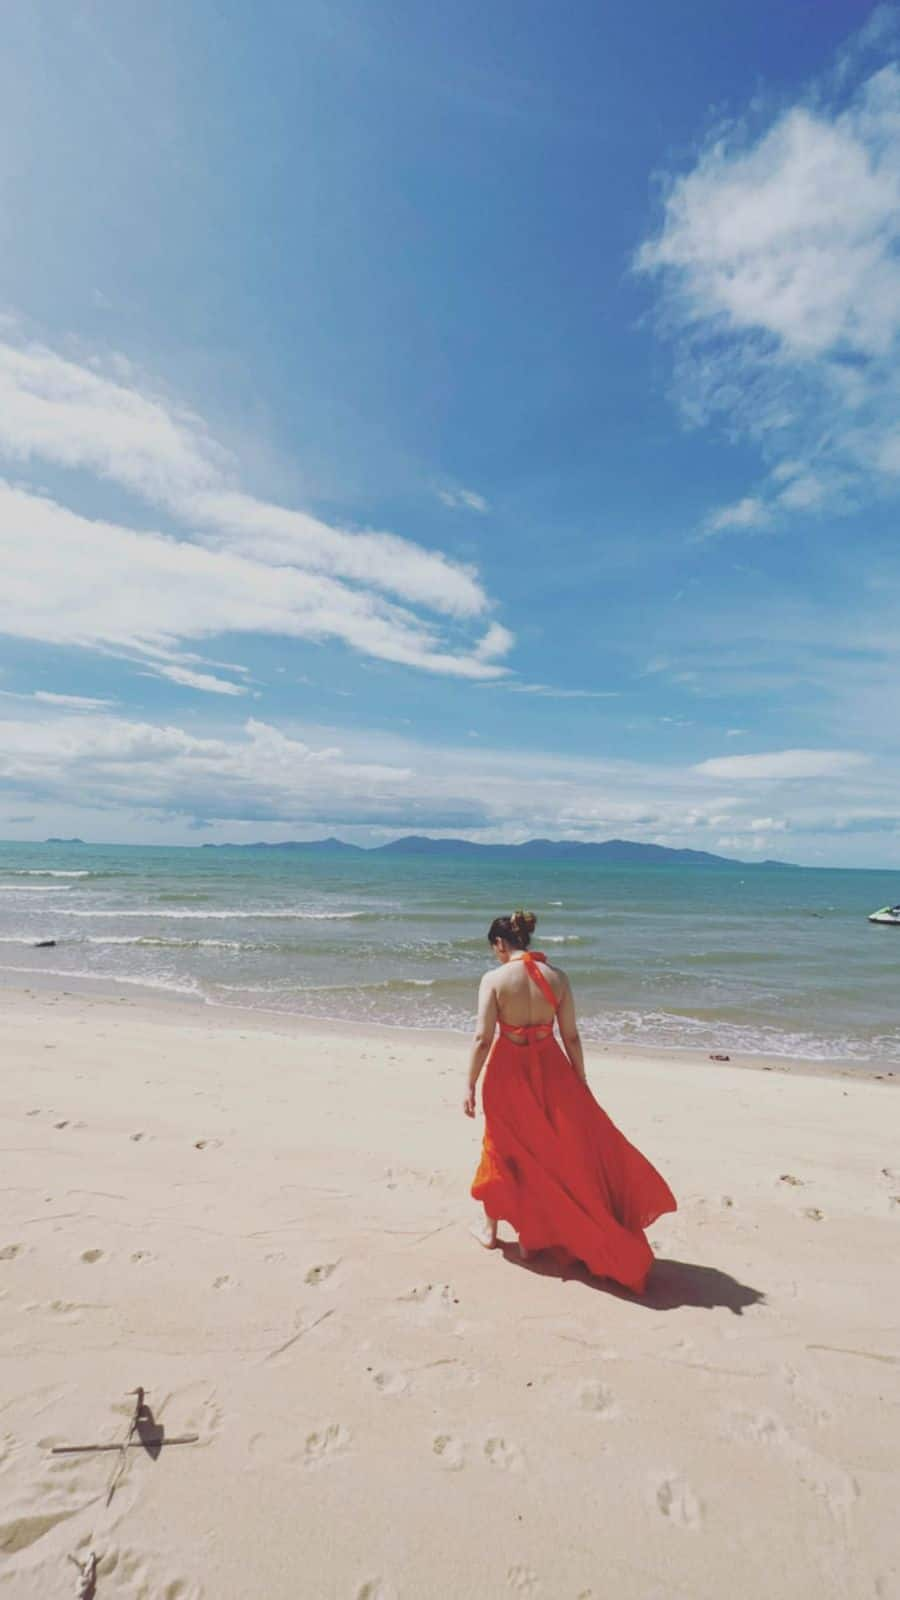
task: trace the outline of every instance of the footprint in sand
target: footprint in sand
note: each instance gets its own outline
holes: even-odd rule
[[[422,1315],[428,1317],[439,1316],[452,1312],[454,1306],[460,1303],[449,1283],[419,1285],[398,1298],[400,1303],[413,1305]]]
[[[817,1221],[825,1220],[825,1214],[820,1208],[814,1207],[804,1208],[803,1214],[807,1219]]]
[[[213,1282],[212,1287],[217,1290],[228,1289],[235,1287],[234,1281],[228,1274],[224,1274],[217,1277]]]
[[[405,1393],[409,1387],[409,1381],[406,1375],[397,1370],[383,1369],[372,1373],[372,1382],[379,1393],[393,1397]]]
[[[789,1173],[780,1175],[779,1182],[791,1186],[803,1186],[803,1181]]]
[[[333,1262],[318,1264],[311,1267],[304,1276],[304,1282],[310,1286],[315,1286],[327,1280],[334,1272],[340,1264],[339,1260]]]
[[[702,1509],[699,1501],[689,1485],[677,1476],[667,1476],[655,1485],[655,1504],[661,1515],[680,1527],[695,1531],[700,1527],[702,1520]]]
[[[129,1550],[120,1551],[116,1546],[107,1546],[98,1563],[98,1600],[104,1580],[115,1576],[117,1587],[124,1582],[126,1592],[136,1600],[173,1600],[203,1600],[204,1590],[202,1584],[180,1577],[167,1579],[156,1572],[152,1572],[143,1556]]]
[[[194,1148],[200,1150],[220,1148],[223,1141],[220,1139],[208,1139],[204,1138],[194,1142]]]
[[[612,1389],[595,1378],[582,1383],[578,1390],[578,1405],[581,1410],[609,1419],[618,1415],[618,1409]]]
[[[134,1265],[153,1260],[154,1258],[151,1252],[144,1250],[137,1250],[131,1254],[130,1260]]]
[[[517,1446],[508,1444],[504,1438],[496,1436],[488,1439],[484,1444],[483,1451],[485,1458],[490,1465],[504,1470],[519,1471],[524,1467],[524,1459],[521,1452]]]
[[[146,1134],[140,1131],[129,1135],[131,1142],[140,1142],[146,1138]]]
[[[525,1565],[513,1565],[507,1570],[507,1586],[516,1593],[526,1595],[537,1595],[540,1591],[540,1581],[536,1573]]]
[[[87,1310],[106,1309],[89,1303],[63,1300],[58,1298],[48,1302],[45,1308],[52,1316],[68,1323],[80,1323],[83,1319],[83,1312]]]
[[[847,1517],[860,1493],[857,1481],[792,1435],[779,1416],[770,1411],[752,1414],[740,1413],[732,1416],[728,1430],[731,1437],[777,1451],[790,1466],[802,1483],[824,1502],[829,1514],[840,1523]]]
[[[17,1243],[7,1245],[0,1248],[0,1260],[11,1260],[16,1258],[21,1253],[24,1248],[22,1244]]]
[[[432,1441],[432,1450],[440,1465],[446,1470],[457,1471],[462,1469],[465,1464],[465,1453],[464,1446],[461,1440],[449,1434],[437,1434]]]
[[[388,1585],[381,1578],[376,1578],[365,1581],[356,1591],[353,1600],[395,1600],[395,1592],[392,1586]]]
[[[98,1574],[101,1579],[112,1577],[114,1573],[127,1582],[131,1593],[144,1593],[147,1574],[143,1559],[129,1550],[122,1551],[115,1545],[108,1545],[99,1562]],[[135,1588],[138,1583],[143,1586],[139,1589]]]
[[[207,1445],[221,1432],[225,1414],[214,1385],[198,1380],[167,1393],[165,1399],[167,1414],[178,1417],[178,1431],[196,1432],[201,1435],[201,1445]]]
[[[85,1250],[81,1255],[80,1260],[86,1264],[94,1264],[103,1258],[104,1254],[103,1250],[98,1248]]]
[[[348,1430],[340,1423],[333,1423],[307,1435],[304,1448],[304,1463],[310,1467],[316,1466],[347,1449],[351,1436]]]

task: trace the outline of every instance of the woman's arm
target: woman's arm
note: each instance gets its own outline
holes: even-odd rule
[[[565,1050],[578,1076],[583,1083],[587,1082],[581,1041],[577,1026],[574,1000],[569,982],[566,977],[562,996],[557,1014],[559,1028]]]
[[[490,973],[486,973],[481,981],[478,999],[478,1015],[469,1064],[467,1092],[463,1105],[464,1113],[471,1118],[475,1116],[475,1089],[492,1044],[498,1017],[497,1003]]]

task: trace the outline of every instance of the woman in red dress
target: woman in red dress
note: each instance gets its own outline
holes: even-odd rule
[[[504,1219],[517,1231],[522,1256],[551,1249],[561,1263],[580,1260],[596,1276],[610,1278],[640,1294],[644,1289],[653,1258],[644,1230],[662,1214],[676,1209],[676,1201],[664,1179],[616,1127],[595,1100],[587,1083],[571,988],[566,975],[529,947],[536,920],[533,914],[520,911],[493,921],[488,938],[500,965],[480,982],[478,1019],[464,1105],[466,1116],[475,1116],[475,1088],[487,1061],[483,1095],[485,1127],[482,1153],[471,1194],[484,1205],[484,1219],[475,1236],[489,1249],[497,1244],[497,1222]],[[562,1047],[554,1034],[558,1025]]]

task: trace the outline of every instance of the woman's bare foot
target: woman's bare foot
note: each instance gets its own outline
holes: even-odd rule
[[[518,1246],[520,1257],[523,1261],[528,1261],[532,1258],[533,1252],[523,1245],[520,1241]]]
[[[497,1231],[497,1222],[486,1215],[471,1225],[470,1232],[477,1242],[487,1249],[494,1249],[498,1244]]]

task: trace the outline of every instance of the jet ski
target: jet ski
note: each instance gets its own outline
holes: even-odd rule
[[[875,924],[900,926],[900,903],[879,909],[868,916],[869,922]]]

